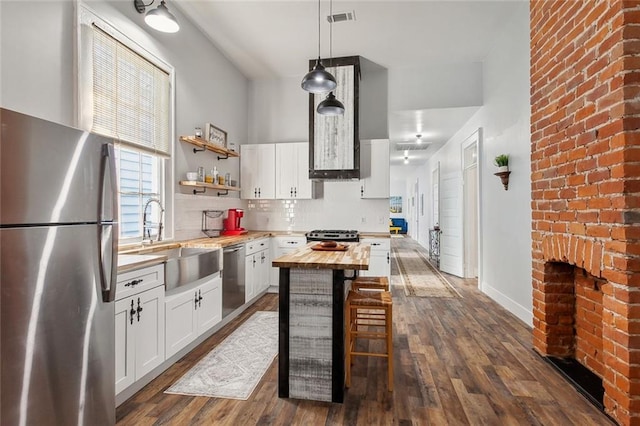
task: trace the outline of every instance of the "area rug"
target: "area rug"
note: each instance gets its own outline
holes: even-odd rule
[[[277,355],[278,345],[278,312],[259,311],[254,314],[175,383],[167,389],[164,393],[247,400]]]
[[[452,297],[462,297],[457,291],[439,271],[431,264],[423,253],[416,249],[400,249],[393,247],[393,256],[397,263],[399,273],[399,279],[395,282],[403,285],[406,296],[421,297],[437,297],[441,298]]]

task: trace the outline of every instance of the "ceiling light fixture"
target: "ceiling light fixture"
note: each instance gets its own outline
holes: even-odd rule
[[[404,159],[404,164],[408,164],[409,162],[408,156],[405,156]]]
[[[161,32],[172,33],[179,31],[180,27],[174,15],[170,13],[163,0],[161,0],[160,4],[157,8],[147,12],[144,19],[149,26]],[[134,7],[140,14],[145,13],[146,8],[152,5],[155,0],[153,0],[148,4],[144,4],[142,0],[134,0]]]
[[[421,144],[422,142],[421,137],[422,139],[422,135],[421,134],[417,134],[416,136],[417,140],[417,144]]]
[[[323,101],[319,103],[317,108],[317,112],[322,115],[334,116],[339,115],[343,115],[345,110],[344,106],[335,96],[332,90]],[[330,24],[330,65],[332,65],[332,61],[333,57],[332,52],[332,30],[333,22],[329,20]],[[330,0],[330,17],[332,14],[332,0]]]
[[[303,77],[301,84],[303,90],[313,93],[323,93],[331,91],[335,89],[337,85],[336,81],[333,75],[326,70],[322,64],[320,54],[321,54],[320,43],[321,38],[320,35],[321,26],[320,11],[320,0],[318,0],[318,58],[312,70]]]

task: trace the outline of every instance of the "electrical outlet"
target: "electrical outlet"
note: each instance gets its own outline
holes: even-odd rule
[[[362,224],[366,223],[366,217],[361,217],[361,223],[364,223]]]
[[[378,224],[383,225],[384,225],[385,221],[385,220],[384,216],[379,216],[378,220]]]

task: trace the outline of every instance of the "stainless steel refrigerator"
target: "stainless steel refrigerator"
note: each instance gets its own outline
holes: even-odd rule
[[[111,139],[0,108],[1,133],[0,144],[0,333],[1,372],[0,425],[110,425],[115,423],[114,308],[118,233],[115,164]]]

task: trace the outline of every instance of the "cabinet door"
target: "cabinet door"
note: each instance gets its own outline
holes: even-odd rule
[[[197,325],[195,313],[195,292],[192,290],[167,298],[165,303],[166,323],[165,334],[166,332],[166,357],[168,358],[172,356],[191,342],[197,337]]]
[[[296,157],[295,162],[297,166],[296,169],[296,184],[294,193],[296,198],[301,199],[312,199],[314,196],[314,183],[309,177],[309,144],[305,142],[306,143],[296,143]]]
[[[270,253],[268,249],[260,251],[257,255],[259,258],[259,265],[256,282],[257,284],[257,289],[256,294],[264,291],[268,289],[270,284],[270,273],[271,268]]]
[[[258,144],[258,158],[257,160],[259,168],[257,187],[258,187],[258,198],[263,199],[275,199],[275,144]]]
[[[390,280],[390,265],[391,261],[390,250],[390,238],[364,238],[359,241],[362,243],[371,245],[369,270],[360,271],[360,275],[365,276],[385,276]]]
[[[136,328],[136,380],[142,377],[162,363],[165,359],[165,314],[164,287],[158,287],[141,293],[133,297],[135,301],[136,317],[134,321]]]
[[[115,302],[115,392],[117,394],[135,382],[135,343],[133,327],[130,320],[131,318],[130,312],[132,299],[123,299]]]
[[[257,262],[257,258],[256,254],[249,255],[251,256],[246,256],[245,267],[245,303],[250,301],[254,297],[255,293],[255,281]]]
[[[289,199],[294,197],[294,190],[297,184],[297,149],[296,144],[288,143],[280,143],[275,145],[276,153],[275,161],[276,181],[276,199]]]
[[[202,285],[197,288],[199,302],[196,311],[198,336],[202,334],[220,322],[222,318],[222,281],[219,276]]]
[[[241,145],[240,170],[241,199],[257,199],[257,187],[259,168],[258,162],[259,161],[257,145]]]
[[[389,140],[369,140],[367,141],[361,141],[361,174],[362,178],[360,181],[361,186],[360,191],[361,198],[389,198]]]

